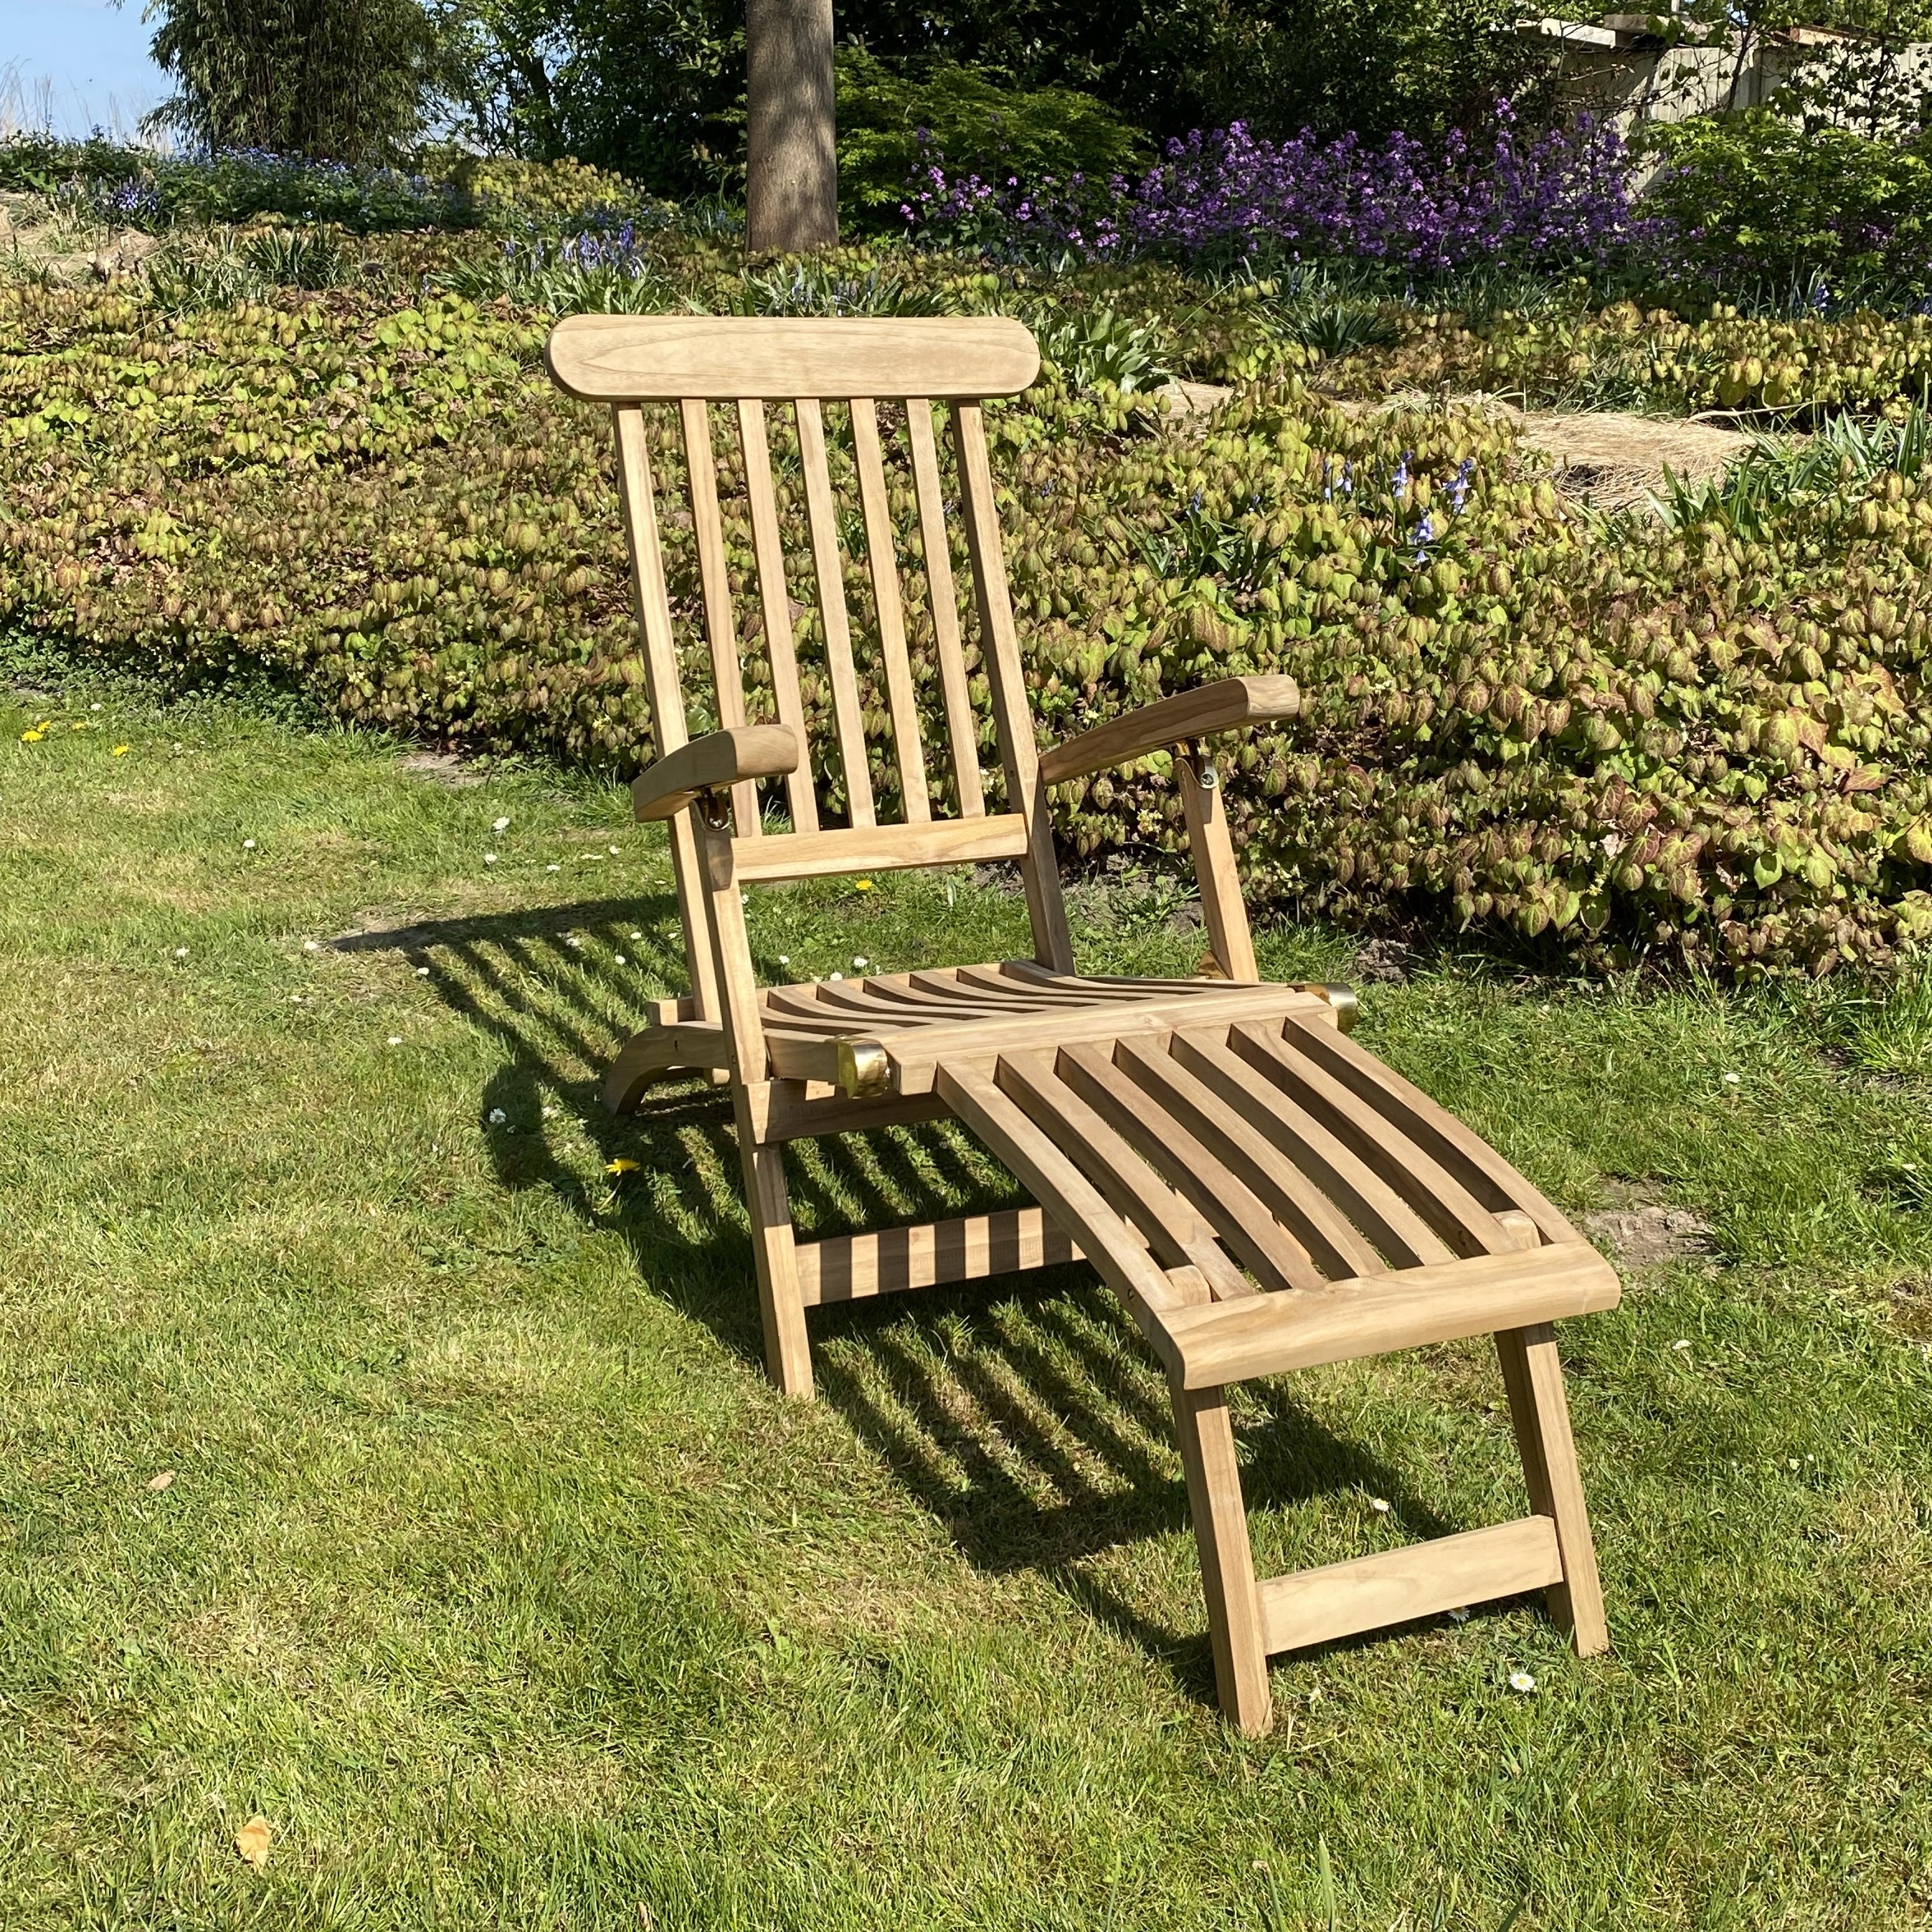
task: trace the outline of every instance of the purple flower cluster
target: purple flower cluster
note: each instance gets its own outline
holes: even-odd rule
[[[1193,256],[1274,249],[1297,256],[1379,260],[1426,272],[1498,257],[1537,264],[1604,257],[1640,232],[1633,214],[1630,158],[1615,126],[1582,116],[1573,124],[1526,139],[1506,104],[1500,103],[1490,131],[1479,142],[1453,132],[1437,154],[1401,132],[1374,148],[1352,134],[1326,142],[1308,132],[1276,144],[1256,138],[1242,124],[1169,142],[1166,157],[1140,181],[993,182],[948,176],[942,158],[928,158],[902,211],[914,232],[992,248],[1028,239],[1097,257],[1150,249]]]

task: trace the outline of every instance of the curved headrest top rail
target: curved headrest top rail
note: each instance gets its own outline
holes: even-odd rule
[[[1016,394],[1033,382],[1040,364],[1038,346],[1024,324],[1006,317],[774,318],[691,315],[625,316],[583,314],[562,320],[549,334],[545,356],[552,379],[566,392],[586,400],[619,404],[663,400],[903,399],[967,400]]]

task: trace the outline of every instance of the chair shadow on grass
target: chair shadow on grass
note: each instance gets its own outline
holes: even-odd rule
[[[1212,1669],[1196,1586],[1172,1599],[1178,1623],[1158,1613],[1153,1591],[1126,1588],[1111,1553],[1190,1529],[1166,1381],[1118,1302],[1084,1264],[820,1310],[811,1319],[820,1390],[978,1568],[1042,1574],[1118,1634],[1161,1660],[1190,1696],[1212,1701]],[[662,1090],[635,1114],[614,1119],[600,1103],[601,1077],[656,987],[681,983],[683,946],[674,898],[663,892],[355,934],[334,942],[341,952],[392,953],[420,970],[449,1009],[499,1044],[504,1058],[477,1100],[496,1173],[506,1189],[547,1190],[589,1226],[621,1234],[644,1282],[748,1365],[763,1360],[758,1312],[729,1105],[724,1090],[692,1079]],[[806,1237],[980,1211],[1022,1198],[1016,1186],[956,1124],[948,1123],[796,1144],[787,1159],[794,1214]],[[1233,1394],[1250,1508],[1258,1514],[1350,1490],[1388,1499],[1394,1524],[1418,1539],[1468,1526],[1443,1520],[1385,1463],[1330,1431],[1280,1382],[1246,1384]],[[608,1184],[586,1179],[584,1155],[567,1160],[558,1142],[580,1132],[602,1166],[621,1158],[638,1166]]]

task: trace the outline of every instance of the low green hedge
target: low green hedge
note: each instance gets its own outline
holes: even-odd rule
[[[1386,309],[1387,328],[1399,339],[1338,358],[1320,378],[1325,392],[1366,399],[1405,390],[1503,394],[1537,406],[1647,410],[1688,413],[1720,408],[1790,424],[1843,410],[1898,412],[1932,392],[1932,316],[1882,314],[1868,310],[1792,317],[1747,316],[1724,304],[1696,320],[1623,301],[1587,312],[1504,314],[1474,328],[1458,314]]]
[[[1230,748],[1232,806],[1248,866],[1264,897],[1353,920],[1508,929],[1594,965],[1652,953],[1730,972],[1885,965],[1932,926],[1932,816],[1923,698],[1932,489],[1892,474],[1790,511],[1767,539],[1748,542],[1716,520],[1677,533],[1649,523],[1593,530],[1520,458],[1508,430],[1458,411],[1348,416],[1310,393],[1235,293],[1181,308],[1152,270],[1096,280],[1089,298],[1162,317],[1169,361],[1185,373],[1254,380],[1192,430],[1162,429],[1148,398],[1073,386],[1059,370],[992,418],[1030,682],[1044,736],[1055,739],[1160,694],[1235,672],[1288,670],[1307,694],[1300,722]],[[300,681],[350,718],[410,734],[634,770],[649,742],[604,422],[551,390],[537,362],[544,320],[506,305],[434,299],[406,310],[342,292],[170,318],[128,291],[0,288],[0,620],[118,661],[225,669],[248,662]],[[1072,852],[1179,842],[1179,802],[1162,760],[1060,790],[1055,811]],[[1036,306],[1051,292],[942,260],[908,269],[952,305]],[[892,795],[882,692],[869,677],[863,694],[880,794]],[[681,614],[696,608],[688,532],[671,518],[666,535]],[[916,675],[940,741],[929,622],[914,612]],[[730,272],[713,260],[686,282],[714,307]],[[810,633],[801,635],[809,709],[827,709]],[[896,486],[892,511],[910,548],[910,499]],[[853,608],[867,608],[862,570],[848,561]],[[746,568],[748,532],[731,524],[734,568]]]

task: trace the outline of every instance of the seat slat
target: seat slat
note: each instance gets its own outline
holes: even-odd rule
[[[1508,1162],[1444,1108],[1336,1030],[1311,1027],[1297,1019],[1292,1037],[1296,1045],[1360,1098],[1369,1101],[1412,1140],[1420,1145],[1491,1209],[1518,1208],[1529,1214],[1548,1243],[1577,1243],[1582,1238],[1563,1215]]]
[[[1162,1049],[1139,1041],[1123,1040],[1114,1051],[1115,1064],[1158,1102],[1162,1110],[1193,1134],[1218,1161],[1241,1180],[1294,1234],[1330,1279],[1379,1274],[1386,1264],[1366,1238],[1294,1165],[1258,1136],[1249,1123]]]
[[[1029,997],[1009,986],[988,985],[983,978],[968,978],[968,969],[951,969],[944,975],[920,971],[908,975],[910,985],[931,997],[946,998],[982,1012],[1037,1012],[1048,1003],[1039,998]]]
[[[992,1018],[965,1018],[956,1023],[935,1023],[901,1030],[885,1042],[894,1090],[904,1094],[929,1090],[938,1066],[950,1056],[990,1062],[1000,1053],[1082,1041],[1162,1038],[1177,1025],[1263,1019],[1276,1012],[1285,1014],[1312,1001],[1312,996],[1286,986],[1223,989],[1221,1004],[1190,1004],[1177,1012],[1175,1003],[1154,997],[1139,1004],[1051,1009]]]
[[[835,734],[847,790],[848,817],[854,827],[873,827],[876,816],[843,582],[843,562],[820,403],[808,395],[794,404],[812,551],[832,704]]]
[[[763,401],[752,398],[738,401],[737,415],[767,662],[778,720],[796,731],[802,754],[798,768],[786,778],[787,799],[795,835],[815,833],[819,824],[812,776],[812,766],[797,666]]]
[[[1510,1252],[1524,1244],[1434,1159],[1372,1108],[1367,1107],[1270,1025],[1236,1028],[1230,1036],[1230,1047],[1300,1105],[1401,1194],[1450,1246],[1464,1255]],[[1530,1240],[1540,1240],[1532,1223]]]
[[[1083,1171],[1102,1194],[1134,1226],[1165,1267],[1198,1267],[1218,1300],[1235,1298],[1258,1292],[1216,1245],[1211,1227],[1185,1199],[1154,1174],[1094,1111],[1058,1077],[1050,1050],[1003,1057],[996,1069],[995,1081]]]
[[[1084,1045],[1060,1050],[1055,1070],[1061,1082],[1087,1103],[1208,1222],[1227,1250],[1249,1269],[1266,1289],[1278,1292],[1321,1285],[1326,1279],[1305,1248],[1270,1214],[1264,1204],[1189,1133],[1172,1120],[1150,1119],[1147,1097],[1112,1061],[1103,1048]]]
[[[1001,974],[1030,986],[1079,992],[1083,998],[1135,999],[1145,997],[1149,987],[1157,987],[1165,994],[1211,999],[1218,998],[1247,983],[1262,985],[1278,983],[1266,982],[1243,982],[1220,979],[1153,980],[1102,974],[1085,975],[1053,972],[1033,961],[1018,959],[1004,962],[998,969]]]
[[[1230,1052],[1224,1028],[1217,1032],[1176,1033],[1171,1047],[1174,1059],[1272,1141],[1373,1243],[1391,1267],[1400,1268],[1450,1261],[1456,1254],[1388,1184],[1258,1071]]]
[[[958,606],[929,400],[915,397],[906,402],[908,444],[912,459],[930,614],[934,624],[950,743],[962,816],[975,818],[985,812],[982,778],[977,752],[977,722],[972,705],[960,629]]]
[[[1096,1189],[988,1076],[974,1070],[946,1068],[940,1072],[940,1095],[965,1124],[996,1148],[1019,1180],[1062,1227],[1090,1231],[1078,1244],[1158,1350],[1167,1351],[1166,1318],[1186,1306],[1189,1297],[1146,1251],[1133,1241]],[[1190,1269],[1202,1300],[1207,1298],[1206,1285]]]
[[[686,399],[680,406],[695,548],[699,566],[705,622],[720,727],[742,728],[747,722],[745,692],[724,544],[708,406],[703,401]],[[742,836],[756,836],[762,830],[755,782],[747,779],[730,787],[734,827]]]
[[[907,643],[901,592],[875,404],[868,398],[854,398],[849,404],[862,513],[902,794],[903,817],[910,822],[925,822],[932,817],[915,691]]]

